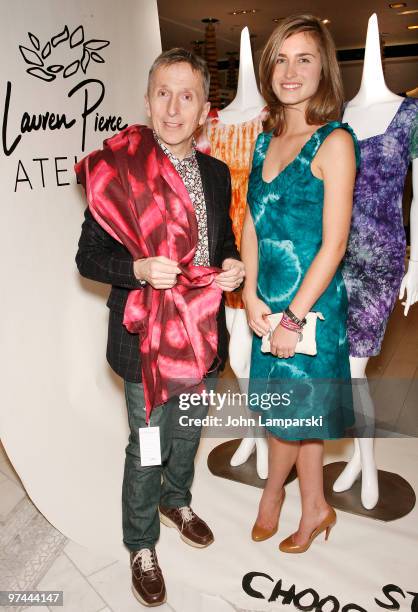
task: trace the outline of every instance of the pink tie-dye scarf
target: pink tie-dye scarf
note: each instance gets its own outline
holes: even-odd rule
[[[180,177],[172,164],[155,141],[152,131],[145,126],[133,125],[105,141],[103,149],[92,153],[76,164],[75,169],[79,180],[84,185],[89,206],[93,216],[106,231],[128,249],[134,260],[163,255],[177,262],[182,273],[177,276],[177,284],[171,289],[157,290],[148,285],[144,288],[130,291],[125,309],[123,323],[130,332],[138,333],[147,422],[153,407],[164,403],[171,397],[199,384],[217,357],[217,317],[222,291],[213,281],[220,270],[214,267],[196,266],[192,264],[198,238],[197,221],[192,202]]]

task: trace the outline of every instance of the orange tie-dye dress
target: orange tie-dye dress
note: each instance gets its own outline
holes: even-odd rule
[[[217,110],[211,112],[204,126],[201,136],[197,142],[197,148],[225,162],[230,169],[232,194],[230,212],[237,248],[240,249],[242,229],[245,214],[251,149],[258,135],[262,130],[262,122],[266,116],[263,110],[258,116],[248,121],[237,124],[223,124],[218,116]],[[244,308],[240,290],[235,292],[226,292],[225,297],[226,305],[232,308]]]

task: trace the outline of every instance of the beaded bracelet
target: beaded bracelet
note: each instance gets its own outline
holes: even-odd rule
[[[284,313],[282,318],[280,322],[280,326],[290,331],[292,331],[298,334],[298,341],[301,341],[303,338],[302,331],[302,327],[298,325],[293,321]]]
[[[302,329],[300,325],[297,324],[284,313],[281,320],[281,323],[289,329],[299,331]]]
[[[288,307],[284,310],[284,314],[300,327],[302,328],[306,323],[306,318],[300,319],[291,311],[289,307]]]

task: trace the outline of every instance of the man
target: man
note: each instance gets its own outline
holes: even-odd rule
[[[138,430],[146,425],[143,385],[137,384],[141,379],[138,335],[127,331],[123,323],[124,310],[130,291],[149,285],[158,291],[167,291],[175,286],[180,272],[178,262],[164,256],[147,257],[134,260],[127,249],[102,228],[87,207],[76,260],[80,273],[88,278],[113,285],[107,304],[110,309],[107,358],[113,370],[123,378],[131,433],[126,451],[122,498],[124,543],[130,551],[133,593],[142,604],[155,606],[166,601],[165,583],[154,551],[159,535],[159,521],[178,529],[185,543],[197,547],[206,547],[215,539],[208,525],[194,513],[190,506],[195,455],[200,441],[200,427],[180,427],[174,415],[178,414],[178,396],[152,409],[149,425],[159,427],[162,465],[142,466]],[[224,270],[215,277],[215,284],[224,291],[234,291],[242,282],[245,273],[235,245],[229,213],[231,192],[229,170],[225,164],[194,149],[193,133],[205,122],[210,106],[208,101],[209,75],[205,62],[184,49],[175,49],[160,54],[150,69],[145,105],[154,131],[155,142],[176,169],[192,202],[198,225],[198,237],[193,262],[197,266],[217,266]],[[224,309],[221,304],[218,313],[218,354],[222,368],[226,358],[227,347]],[[208,408],[201,405],[189,410],[188,417],[205,417]]]

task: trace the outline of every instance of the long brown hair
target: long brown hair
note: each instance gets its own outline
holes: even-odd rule
[[[317,91],[308,102],[306,110],[306,120],[309,125],[319,125],[341,118],[343,98],[343,88],[333,40],[327,28],[320,19],[312,15],[295,15],[284,19],[272,33],[263,51],[259,69],[261,92],[267,104],[269,115],[263,125],[266,131],[274,130],[274,135],[279,135],[285,127],[285,108],[278,99],[272,88],[272,80],[277,58],[284,40],[294,34],[307,31],[317,42],[320,50],[322,65],[322,72]]]

